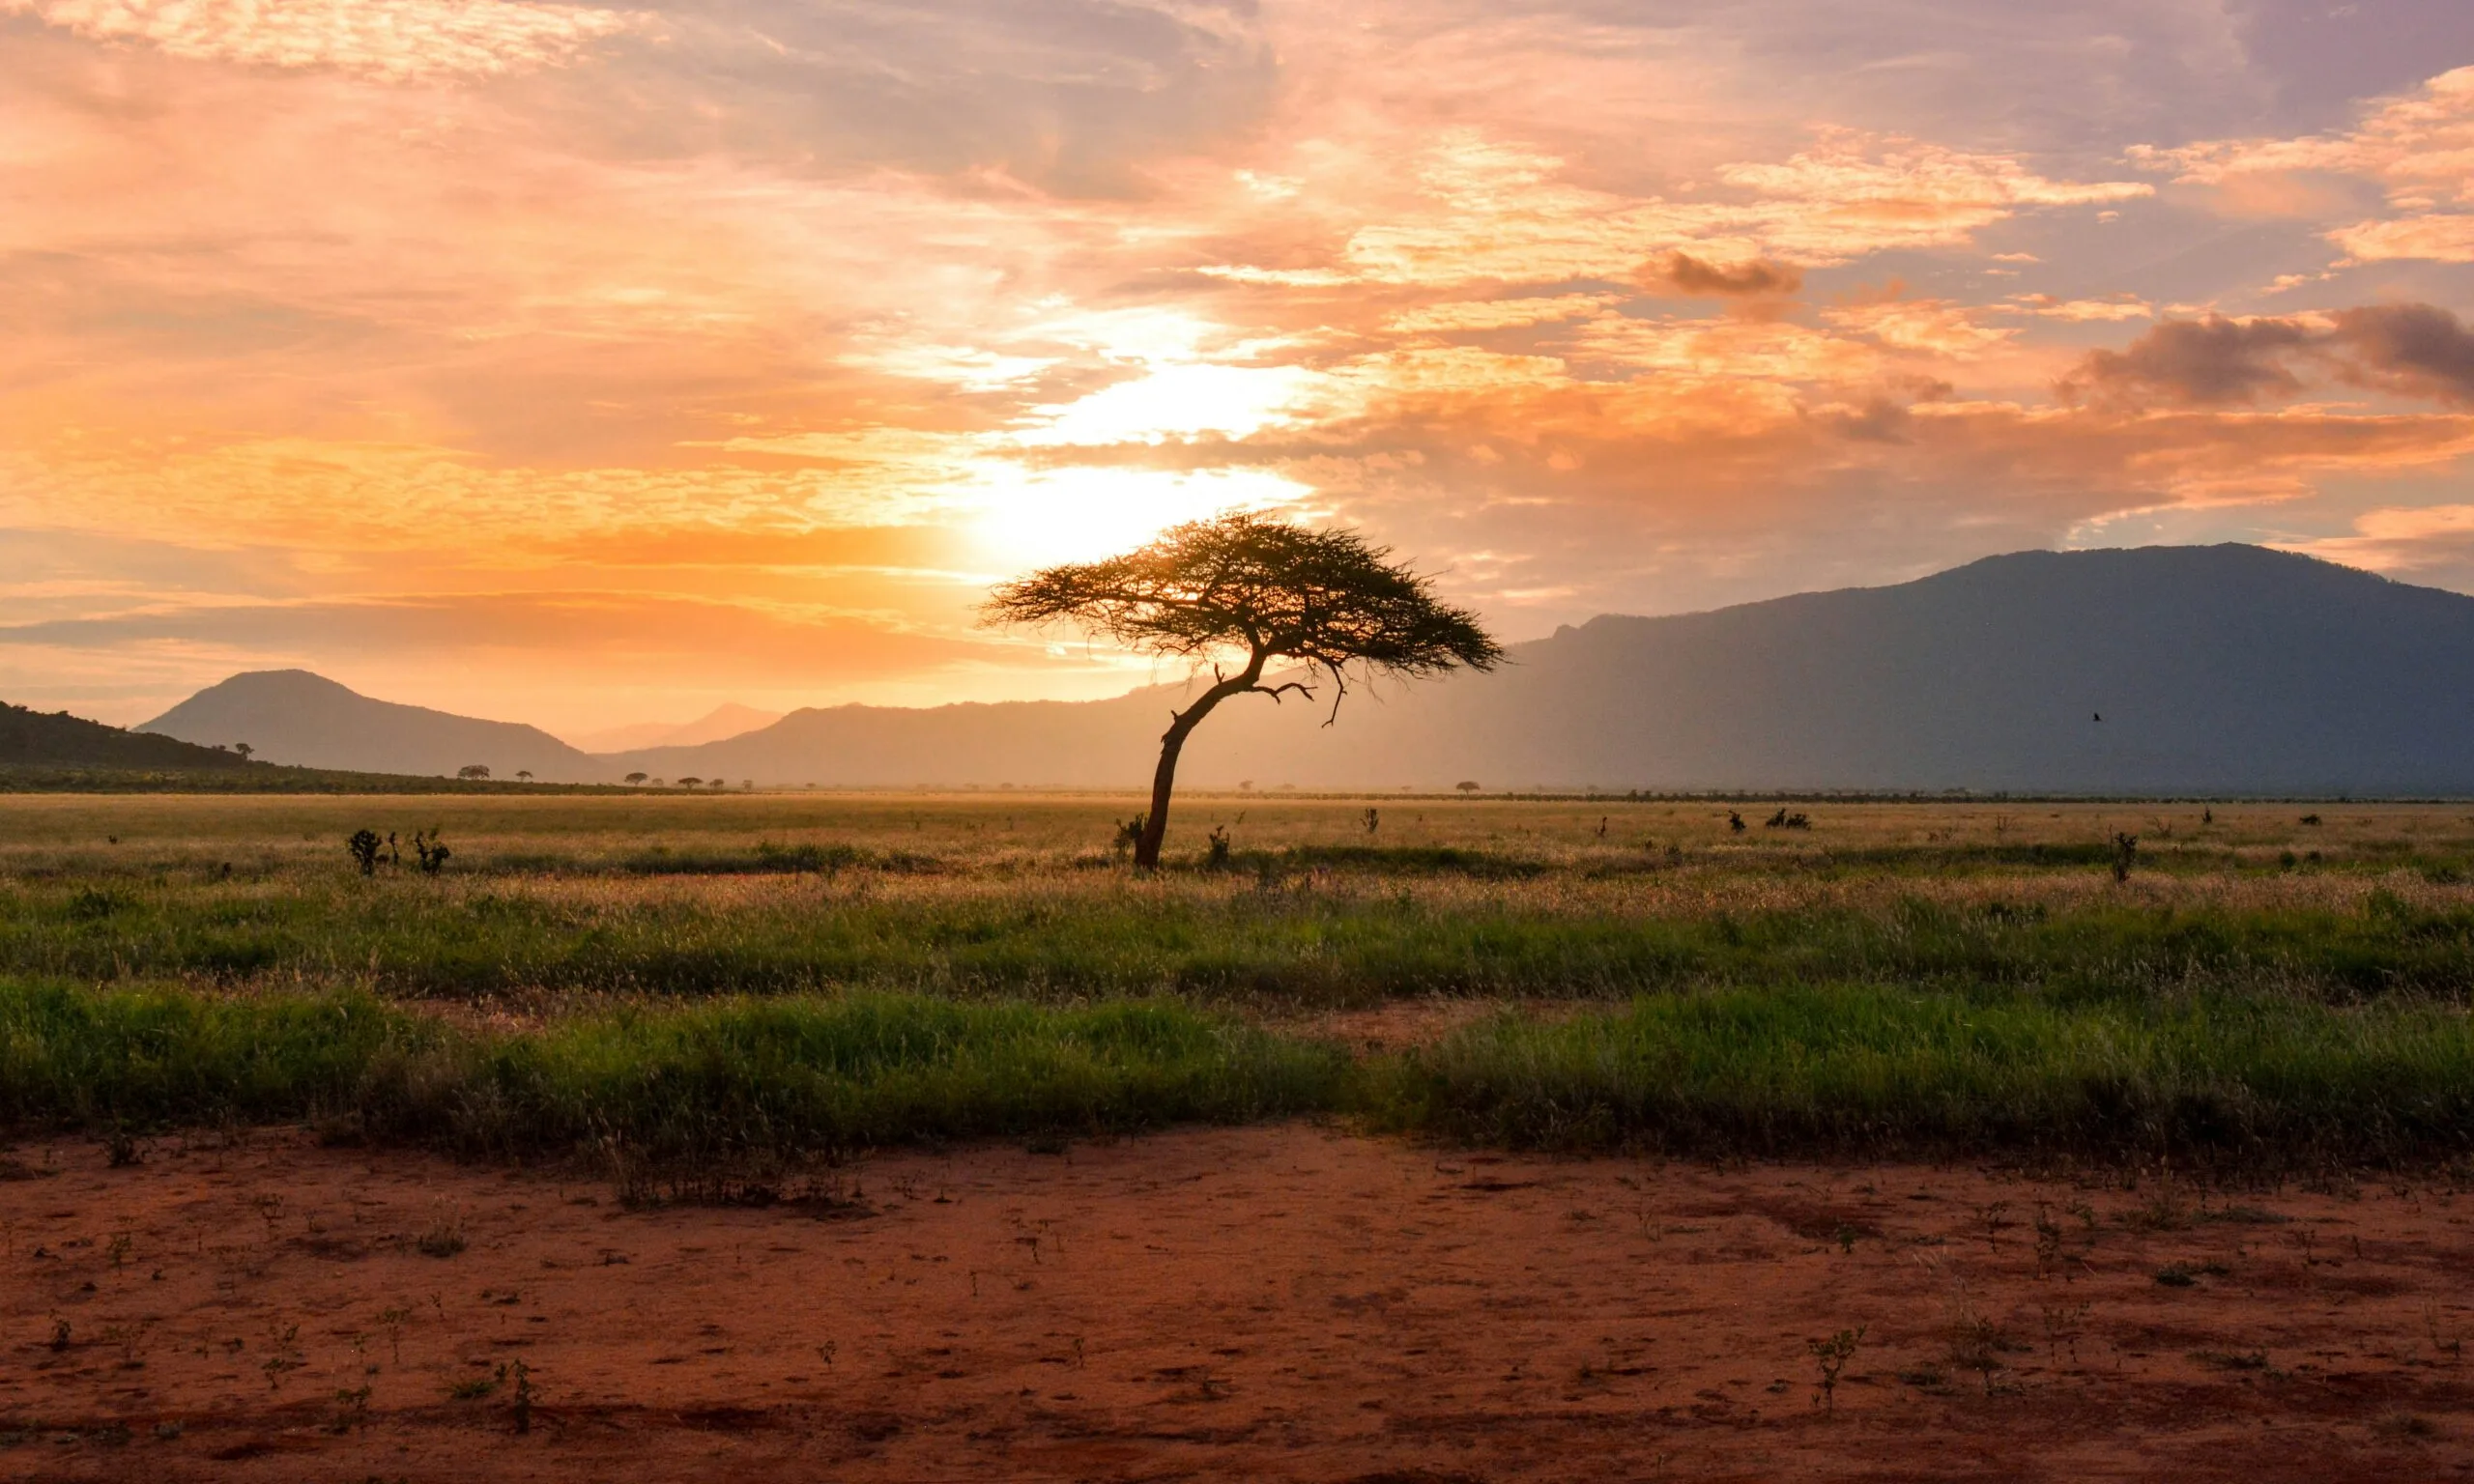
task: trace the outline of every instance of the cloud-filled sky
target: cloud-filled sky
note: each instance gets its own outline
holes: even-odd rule
[[[2250,539],[2474,591],[2474,9],[2458,0],[0,0],[0,698],[131,723],[237,670],[302,665],[372,694],[576,731],[711,708],[1111,694],[1153,673],[1116,656],[973,625],[987,584],[1038,563],[1114,551],[1182,518],[1241,506],[1362,527],[1518,640],[1603,612],[1659,613],[1911,576],[2017,548]]]

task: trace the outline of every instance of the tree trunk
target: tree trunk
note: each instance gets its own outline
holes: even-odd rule
[[[1155,771],[1150,807],[1135,849],[1134,864],[1139,870],[1153,870],[1157,868],[1165,838],[1175,770],[1185,737],[1192,730],[1188,716],[1198,722],[1199,716],[1190,712],[1177,718],[1163,738],[1161,755]]]
[[[1157,870],[1165,838],[1176,766],[1185,740],[1209,712],[1224,699],[1252,688],[1258,680],[1268,656],[1256,654],[1239,675],[1221,680],[1184,712],[1172,714],[1171,725],[1163,736],[1160,758],[1155,771],[1151,804],[1135,848],[1134,863],[1137,870]]]

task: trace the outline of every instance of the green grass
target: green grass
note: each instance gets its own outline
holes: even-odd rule
[[[1644,913],[1622,898],[1456,882],[1435,889],[1186,882],[1145,886],[1105,871],[1082,883],[1035,876],[914,892],[875,890],[870,882],[935,871],[873,861],[860,889],[845,889],[830,851],[784,849],[739,856],[751,883],[726,892],[554,889],[538,881],[281,876],[265,881],[87,876],[0,884],[0,971],[89,981],[182,979],[226,983],[363,983],[391,996],[463,998],[547,991],[687,997],[864,989],[1051,999],[1173,993],[1219,1000],[1342,1007],[1432,993],[1603,999],[1683,987],[1843,982],[2023,985],[2095,997],[2142,995],[2195,985],[2268,985],[2333,1001],[2399,994],[2474,1000],[2474,904],[2416,904],[2381,888],[2338,904],[2320,901],[2156,903],[2133,897],[2039,900],[2028,884],[2017,896],[1958,902],[1915,897],[1739,909],[1719,903]],[[685,860],[697,871],[724,864],[697,855]]]
[[[832,1000],[725,1001],[679,1010],[577,1015],[533,1030],[482,1034],[356,992],[223,997],[158,987],[97,991],[54,984],[0,983],[0,1117],[20,1126],[148,1128],[226,1122],[312,1120],[376,1136],[512,1156],[567,1151],[612,1141],[653,1154],[836,1149],[914,1139],[1127,1130],[1182,1122],[1241,1122],[1333,1106],[1346,1067],[1338,1053],[1165,1002],[1129,1002],[1074,1010],[877,996]]]
[[[2474,1023],[2456,1008],[2402,1002],[2339,1008],[2270,996],[2086,1003],[1994,992],[1974,996],[1856,985],[1645,996],[1625,1009],[1549,1020],[1505,1012],[1428,1046],[1353,1063],[1333,1043],[1284,1036],[1160,998],[1069,1009],[880,995],[717,1002],[580,1014],[507,1033],[469,1031],[359,992],[229,997],[174,989],[100,990],[14,981],[0,985],[0,1117],[18,1127],[126,1127],[305,1119],[369,1136],[513,1157],[618,1146],[656,1156],[833,1150],[915,1140],[1115,1131],[1321,1113],[1353,1113],[1377,1127],[1480,1143],[1578,1150],[1636,1147],[1676,1154],[2061,1155],[2285,1168],[2311,1161],[2398,1162],[2459,1156],[2474,1149]]]
[[[1381,1125],[1484,1143],[1549,1148],[1638,1147],[1676,1153],[1914,1155],[2015,1153],[2288,1164],[2319,1159],[2405,1159],[2474,1149],[2474,1022],[2457,1007],[2397,1002],[2342,1009],[2275,995],[2205,995],[2089,1003],[2016,994],[1961,995],[1862,985],[1643,998],[1625,1011],[1547,1022],[1506,1012],[1381,1066],[1368,1105]]]
[[[10,795],[0,809],[0,1123],[99,1128],[277,1121],[513,1157],[619,1145],[660,1154],[788,1152],[903,1140],[1059,1134],[1317,1113],[1428,1136],[1517,1145],[1727,1154],[2056,1155],[2260,1165],[2474,1156],[2472,807],[2322,805],[2324,825],[2301,825],[2296,808],[1815,804],[1812,831],[1733,831],[1712,803],[1381,801],[1380,834],[1364,829],[1366,801],[1197,797],[1183,818],[1234,831],[1231,865],[1135,877],[1106,844],[1130,805],[1104,797],[472,795],[412,799]],[[1438,995],[1514,1002],[1432,1045],[1365,1058],[1270,1028],[1307,1013]],[[360,877],[340,842],[358,828],[445,828],[456,854],[441,878],[395,866]],[[2103,841],[2126,828],[2146,840],[2131,882],[2114,883]],[[523,1028],[483,1030],[463,1004],[532,1014]]]

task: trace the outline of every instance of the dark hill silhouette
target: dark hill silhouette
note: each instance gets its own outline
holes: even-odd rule
[[[1606,616],[1516,648],[1504,671],[1350,699],[1328,730],[1319,708],[1249,699],[1223,708],[1189,746],[1185,778],[1194,785],[1439,786],[1466,778],[1506,788],[1998,790],[2105,793],[2474,794],[2474,599],[2262,548],[2229,546],[2005,555],[1900,585],[1817,593],[1667,618]],[[795,712],[769,728],[717,743],[612,756],[615,770],[846,785],[992,784],[1141,786],[1175,689],[1089,703],[1005,703],[909,710],[850,706]]]
[[[253,765],[237,754],[159,735],[127,730],[65,713],[48,714],[0,702],[0,766],[121,770],[251,771]]]
[[[475,719],[425,708],[373,699],[306,671],[243,672],[202,691],[137,729],[193,741],[247,741],[266,761],[374,773],[450,776],[469,763],[486,765],[497,779],[512,779],[521,769],[545,782],[602,782],[615,776],[601,761],[531,726]]]

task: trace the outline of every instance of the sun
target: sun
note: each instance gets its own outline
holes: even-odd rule
[[[1094,560],[1138,547],[1174,525],[1237,510],[1297,509],[1313,495],[1308,487],[1275,473],[1253,470],[1190,471],[1098,467],[1036,470],[1009,464],[993,466],[983,481],[965,493],[971,511],[960,523],[975,558],[992,570],[1011,572],[1066,561]]]

